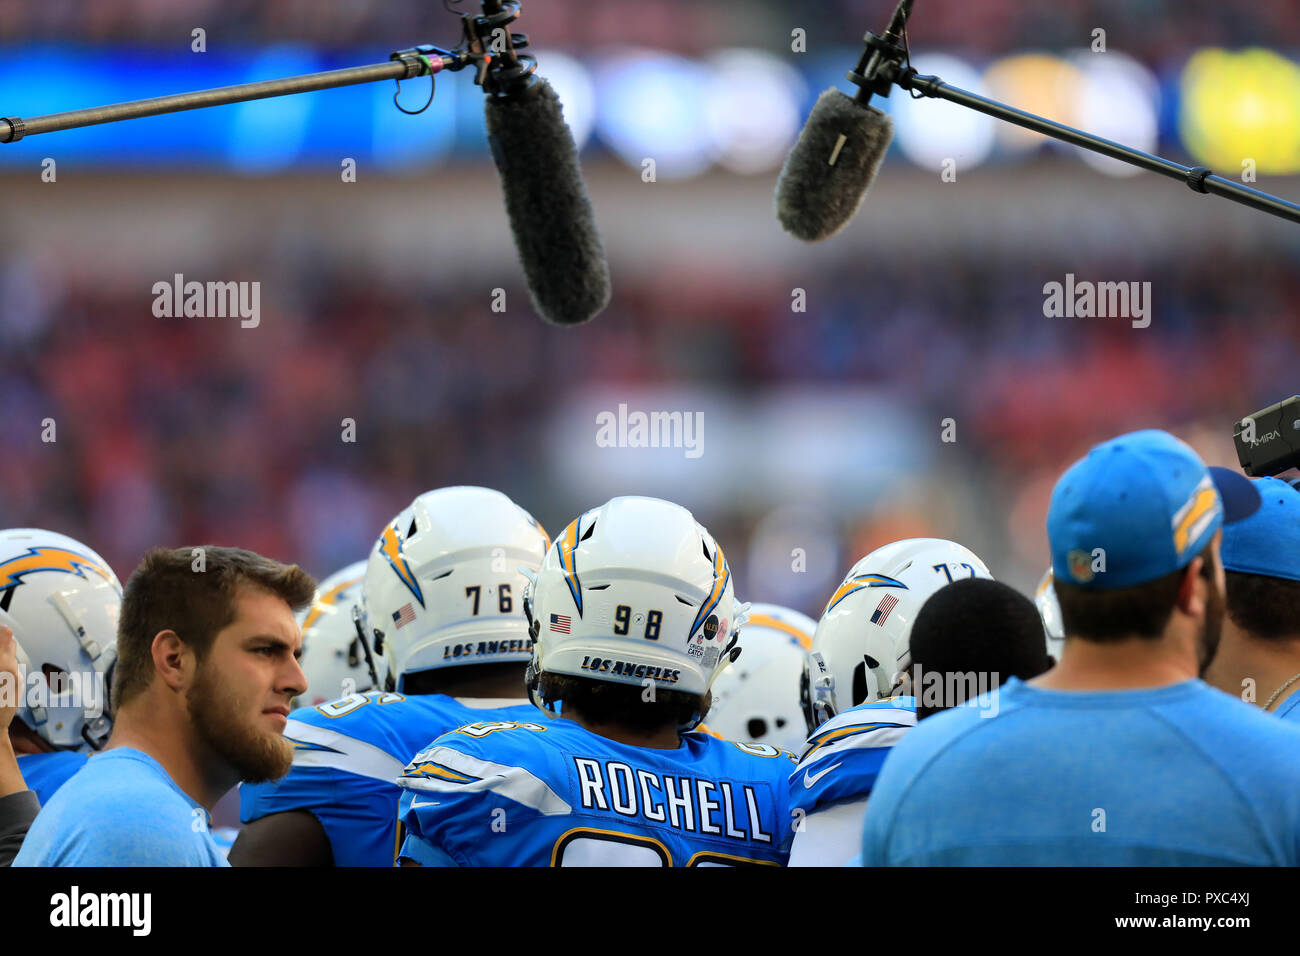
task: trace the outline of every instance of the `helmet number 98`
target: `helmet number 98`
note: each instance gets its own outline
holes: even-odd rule
[[[512,612],[513,606],[511,591],[511,585],[506,582],[498,586],[498,609],[501,614],[508,614]],[[480,608],[481,586],[466,586],[465,593],[467,598],[472,598],[473,603],[471,612],[472,616],[478,616]]]
[[[613,633],[617,636],[624,636],[629,633],[632,616],[632,611],[629,605],[618,605],[615,610]],[[646,624],[643,638],[650,640],[659,640],[662,618],[662,612],[658,610],[649,610],[646,615]]]

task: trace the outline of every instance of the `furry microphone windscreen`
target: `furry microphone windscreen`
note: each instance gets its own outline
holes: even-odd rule
[[[574,325],[591,319],[608,304],[611,293],[608,265],[595,223],[594,213],[582,176],[573,137],[563,117],[561,104],[551,85],[539,78],[533,86],[511,98],[489,97],[486,102],[486,121],[492,153],[501,179],[507,213],[534,307],[541,316],[556,325]]]
[[[776,193],[776,212],[782,227],[789,233],[805,241],[819,241],[833,236],[844,228],[856,212],[875,176],[892,139],[892,123],[888,115],[873,107],[861,104],[833,87],[820,96],[782,170]]]

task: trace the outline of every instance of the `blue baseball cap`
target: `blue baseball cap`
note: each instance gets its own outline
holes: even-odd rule
[[[1262,500],[1261,507],[1254,515],[1225,529],[1221,547],[1222,559],[1225,570],[1300,581],[1300,491],[1285,481],[1270,476],[1253,482]]]
[[[1116,589],[1134,586],[1163,577],[1187,566],[1208,544],[1219,527],[1246,519],[1260,510],[1261,498],[1254,484],[1243,475],[1221,468],[1208,468],[1190,447],[1165,431],[1144,429],[1099,444],[1066,471],[1053,491],[1046,521],[1055,579],[1086,589]]]

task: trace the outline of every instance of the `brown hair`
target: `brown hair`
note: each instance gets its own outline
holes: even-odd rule
[[[1162,635],[1176,605],[1183,578],[1187,570],[1185,566],[1162,577],[1130,587],[1114,589],[1085,589],[1069,584],[1057,576],[1053,582],[1061,612],[1065,635],[1079,637],[1098,643],[1111,643],[1132,635],[1155,639]],[[1207,547],[1199,555],[1203,560],[1201,576],[1214,584],[1216,563],[1211,547]]]
[[[147,688],[154,674],[151,646],[157,633],[171,629],[204,660],[218,632],[235,620],[237,589],[242,586],[258,587],[280,597],[296,612],[310,604],[317,586],[312,577],[295,565],[287,565],[243,549],[207,546],[150,550],[132,574],[125,587],[118,628],[117,655],[111,695],[117,708]]]

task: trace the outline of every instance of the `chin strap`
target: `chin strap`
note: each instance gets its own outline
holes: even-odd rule
[[[902,696],[915,696],[914,692],[916,688],[912,687],[910,674],[911,666],[910,649],[900,664],[900,669],[894,676],[889,693],[889,697]]]
[[[360,606],[355,603],[352,608],[352,616],[356,633],[356,639],[363,651],[372,686],[381,690],[381,684],[370,644],[365,635]],[[389,691],[394,689],[391,670],[386,676],[382,689]],[[375,649],[379,649],[382,638],[381,632],[375,631],[376,638]]]
[[[823,723],[835,716],[835,681],[820,653],[812,652],[809,656],[805,671],[806,675],[801,695],[805,704],[805,718],[810,733]],[[867,680],[871,680],[869,671]]]
[[[737,630],[730,641],[721,653],[718,665],[711,676],[706,687],[706,692],[710,691],[719,675],[738,660],[743,649],[737,646],[739,639],[739,631]]]
[[[525,670],[524,679],[525,685],[530,701],[539,708],[553,715],[560,715],[559,705],[563,701],[548,701],[542,697],[540,686],[542,673],[535,652]]]
[[[521,601],[528,628],[529,635],[533,642],[537,642],[540,632],[540,622],[534,618],[532,607],[532,593],[537,583],[537,573],[527,567],[521,566],[517,569],[528,581],[522,595]]]

